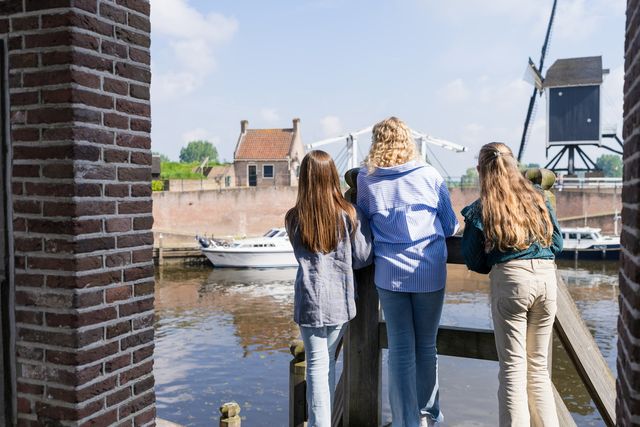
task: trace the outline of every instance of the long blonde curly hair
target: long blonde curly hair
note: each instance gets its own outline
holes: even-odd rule
[[[378,167],[389,167],[403,164],[418,158],[418,154],[415,142],[407,125],[401,120],[395,117],[391,117],[374,125],[372,132],[372,144],[368,155],[364,162],[369,172],[373,172]]]
[[[528,248],[532,243],[537,242],[545,247],[550,247],[553,230],[553,225],[545,201],[543,193],[537,190],[529,180],[525,178],[518,168],[517,162],[510,148],[504,144],[493,142],[485,145],[481,148],[478,159],[480,183],[480,197],[485,240],[485,248],[487,252],[495,248],[504,252],[512,250],[523,250]]]

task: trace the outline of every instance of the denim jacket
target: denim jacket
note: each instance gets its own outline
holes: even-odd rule
[[[354,318],[356,314],[354,277],[353,270],[362,268],[372,263],[372,241],[369,223],[360,210],[356,208],[358,222],[353,230],[345,216],[347,231],[345,238],[339,242],[335,250],[326,254],[310,251],[302,243],[298,227],[294,225],[287,224],[287,231],[294,250],[294,254],[299,264],[295,282],[294,309],[294,321],[301,326],[312,327],[333,326],[340,325]]]
[[[552,259],[562,251],[563,243],[561,231],[554,211],[548,200],[545,201],[553,224],[553,233],[550,247],[543,247],[539,242],[533,242],[530,247],[521,251],[513,251],[503,252],[496,248],[487,253],[485,251],[485,241],[482,220],[482,216],[480,200],[477,200],[470,205],[464,208],[461,212],[465,220],[465,227],[462,242],[462,251],[465,263],[470,270],[484,274],[489,274],[493,265],[506,262],[515,259]]]

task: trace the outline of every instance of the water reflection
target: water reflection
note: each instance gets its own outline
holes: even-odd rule
[[[298,335],[298,330],[292,319],[294,269],[270,270],[250,270],[195,268],[164,269],[156,284],[156,375],[159,416],[183,424],[197,426],[216,423],[218,404],[228,400],[237,400],[242,406],[247,426],[279,426],[288,424],[288,346]],[[441,398],[448,426],[496,426],[497,363],[447,357],[440,357]],[[597,263],[574,265],[570,261],[559,264],[560,272],[611,368],[615,367],[617,305],[617,263]],[[447,294],[442,324],[491,328],[488,277],[469,272],[462,266],[449,266]],[[603,426],[593,405],[560,345],[556,342],[553,355],[554,381],[579,425]],[[383,420],[390,419],[385,389],[383,396]]]

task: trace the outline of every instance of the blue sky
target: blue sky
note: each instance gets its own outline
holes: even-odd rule
[[[474,164],[480,145],[493,140],[505,141],[517,151],[531,88],[523,79],[529,55],[537,64],[552,1],[542,0],[349,0],[243,1],[233,0],[152,0],[152,148],[177,159],[181,147],[193,139],[208,139],[216,145],[222,159],[232,160],[241,120],[248,119],[251,128],[290,127],[292,117],[300,117],[304,144],[359,129],[394,114],[406,121],[412,128],[467,146],[470,152],[457,154],[432,146],[432,152],[444,166],[443,174],[458,176]],[[612,71],[604,81],[603,120],[606,125],[616,125],[621,135],[625,0],[560,0],[546,68],[557,58],[602,55],[604,66]],[[545,103],[541,101],[525,157],[526,162],[544,162]],[[365,152],[371,138],[366,134],[361,140]],[[336,153],[340,146],[327,146],[327,150]]]

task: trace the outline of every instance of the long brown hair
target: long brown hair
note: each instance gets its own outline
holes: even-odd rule
[[[517,166],[517,162],[508,146],[502,143],[493,142],[485,145],[481,148],[478,159],[480,182],[480,196],[482,212],[482,217],[487,251],[496,248],[504,252],[511,250],[523,250],[529,247],[533,242],[537,242],[546,247],[550,246],[553,232],[553,226],[545,202],[544,195],[534,187],[532,183],[522,175]]]
[[[344,218],[345,213],[352,226],[356,224],[357,218],[354,206],[343,198],[341,193],[339,177],[336,167],[330,155],[322,150],[314,150],[305,155],[301,163],[299,177],[299,184],[296,205],[286,213],[285,222],[289,228],[298,227],[302,243],[309,251],[327,253],[335,250],[338,244],[347,234]]]

